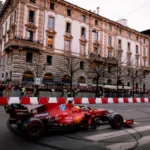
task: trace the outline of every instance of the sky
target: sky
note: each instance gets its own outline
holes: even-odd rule
[[[150,21],[149,17],[150,11],[150,0],[90,0],[65,0],[67,1],[74,4],[79,6],[88,10],[94,11],[98,7],[100,7],[100,15],[105,17],[114,21],[118,21],[120,19],[127,19],[129,27],[138,31],[142,31],[145,30],[150,29]],[[4,1],[6,0],[1,0]]]

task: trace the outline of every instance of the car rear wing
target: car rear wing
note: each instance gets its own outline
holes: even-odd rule
[[[4,106],[5,112],[9,114],[10,115],[10,119],[19,120],[24,120],[22,119],[27,118],[31,115],[30,114],[27,107],[24,106],[20,104],[9,104],[11,105],[6,105]]]

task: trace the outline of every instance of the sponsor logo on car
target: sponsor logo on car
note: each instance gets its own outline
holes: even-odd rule
[[[37,114],[37,109],[33,109],[31,112],[34,114]]]
[[[16,112],[16,115],[27,115],[29,113],[27,112]]]
[[[36,114],[35,117],[44,117],[48,116],[48,113],[43,113],[39,114]]]
[[[26,109],[22,110],[24,109],[15,109],[16,112],[28,112],[28,110]]]
[[[65,122],[72,122],[73,121],[73,117],[65,117]]]
[[[66,105],[65,104],[61,104],[59,107],[61,111],[65,111],[66,109]]]

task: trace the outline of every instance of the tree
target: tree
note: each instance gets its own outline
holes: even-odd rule
[[[116,92],[117,95],[116,95],[118,98],[118,93],[119,85],[123,84],[121,83],[123,82],[121,80],[125,79],[127,75],[127,67],[125,66],[123,61],[118,61],[117,59],[116,63],[117,61],[116,65],[114,65],[112,70],[109,72],[111,73],[109,73],[111,78],[115,80],[115,83],[117,87]]]
[[[106,58],[103,62],[92,60],[94,61],[90,61],[89,59],[89,68],[88,72],[89,78],[91,78],[95,79],[96,83],[96,96],[99,96],[99,84],[101,79],[101,82],[103,78],[104,80],[105,73],[107,69],[107,65],[108,67],[107,63],[107,59]]]
[[[80,70],[80,63],[78,59],[72,56],[67,56],[69,57],[64,57],[63,63],[62,61],[61,64],[62,62],[61,66],[56,67],[59,68],[57,69],[64,73],[65,72],[69,74],[70,76],[70,88],[72,91],[73,78],[75,73],[79,70]]]
[[[140,68],[128,67],[128,72],[127,76],[129,80],[130,82],[131,80],[132,86],[133,98],[134,96],[134,90],[135,82],[136,82],[143,79],[144,71],[142,68]]]
[[[46,65],[47,64],[41,64],[40,61],[40,54],[36,54],[36,58],[35,56],[32,60],[29,60],[25,63],[20,62],[19,64],[18,64],[20,69],[24,71],[29,71],[35,74],[34,77],[38,78],[42,77],[42,72],[45,71]]]

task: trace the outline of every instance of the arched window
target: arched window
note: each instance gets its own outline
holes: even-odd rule
[[[50,73],[46,73],[43,78],[43,84],[49,84],[53,82],[53,75]]]
[[[31,71],[27,71],[23,73],[22,81],[25,82],[34,82],[34,80],[33,73]]]
[[[78,83],[85,83],[85,78],[82,76],[81,75],[78,79]]]
[[[62,82],[65,83],[70,83],[70,76],[68,75],[64,75],[62,79]]]

